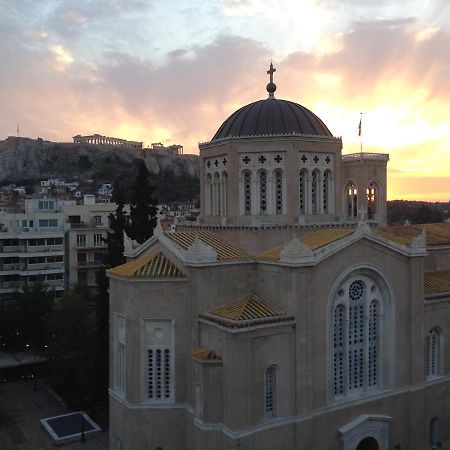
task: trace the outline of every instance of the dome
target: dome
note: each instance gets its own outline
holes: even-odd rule
[[[269,97],[267,100],[260,100],[249,104],[241,108],[232,114],[220,127],[212,139],[213,140],[230,137],[251,136],[290,134],[294,133],[301,134],[331,137],[333,136],[327,127],[318,116],[306,108],[294,102]]]

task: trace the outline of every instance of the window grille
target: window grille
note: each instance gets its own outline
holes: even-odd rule
[[[306,172],[307,171],[303,170],[300,172],[299,187],[300,213],[304,214],[305,213],[306,193]]]
[[[245,215],[250,215],[251,213],[251,175],[249,171],[245,171],[247,172],[244,172],[244,209]]]
[[[432,329],[427,336],[426,341],[426,373],[427,377],[432,377],[438,375],[439,363],[439,334],[436,329]]]
[[[328,215],[329,211],[329,191],[330,177],[330,173],[331,172],[327,171],[324,173],[323,180],[323,187],[322,185],[323,191],[323,213]]]
[[[276,373],[276,369],[273,365],[266,369],[265,378],[265,414],[266,418],[270,418],[275,416],[275,406],[274,401],[275,391]]]
[[[153,400],[168,400],[171,396],[171,352],[169,348],[158,348],[154,349],[148,349],[147,353],[148,359],[148,382],[147,389],[148,399]]]
[[[340,395],[344,394],[344,345],[345,323],[345,307],[342,305],[338,305],[334,311],[334,328],[333,335],[334,357],[334,372],[333,376],[334,392],[335,395]]]
[[[259,181],[260,203],[260,214],[262,215],[266,214],[267,210],[267,174],[264,170],[259,173]]]
[[[333,310],[333,322],[332,326],[333,346],[333,378],[332,389],[335,397],[355,392],[363,392],[379,385],[380,325],[380,305],[379,290],[370,279],[363,277],[362,279],[350,280],[342,285],[337,294],[338,303]]]
[[[277,171],[275,174],[275,183],[276,205],[276,214],[283,214],[283,175],[281,171]]]
[[[311,196],[312,213],[317,215],[318,211],[318,197],[317,199],[318,193],[318,173],[317,171],[313,171],[312,177]]]

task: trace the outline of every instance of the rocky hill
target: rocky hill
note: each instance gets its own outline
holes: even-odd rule
[[[119,177],[121,173],[133,166],[134,159],[143,158],[151,174],[158,175],[169,172],[176,176],[180,175],[198,179],[199,172],[197,155],[181,155],[163,154],[146,150],[135,150],[119,148],[112,145],[102,145],[67,143],[59,143],[25,138],[10,137],[0,142],[0,184],[11,182],[18,184],[48,178],[83,179],[90,178],[103,180]]]

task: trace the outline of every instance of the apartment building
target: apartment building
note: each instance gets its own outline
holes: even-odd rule
[[[15,292],[20,291],[25,284],[37,281],[41,281],[59,297],[64,289],[65,284],[64,273],[64,215],[61,210],[63,205],[68,203],[51,199],[33,198],[25,200],[24,210],[14,212],[2,213],[0,217],[0,301],[11,299]]]
[[[97,282],[97,278],[103,269],[103,256],[106,246],[103,239],[104,239],[109,228],[109,214],[114,213],[116,208],[116,203],[95,203],[95,195],[85,195],[83,199],[83,204],[79,205],[68,205],[64,207],[64,216],[67,223],[66,240],[66,288],[76,283],[87,286],[94,293],[96,292]]]

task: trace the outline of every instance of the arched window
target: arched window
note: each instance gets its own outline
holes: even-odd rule
[[[368,219],[373,221],[376,217],[377,212],[378,192],[378,188],[376,184],[377,183],[372,182],[368,184],[367,191],[367,211]]]
[[[426,373],[427,379],[439,375],[440,366],[439,355],[440,336],[438,330],[434,328],[431,329],[426,338]]]
[[[222,210],[221,208],[220,215],[222,216],[226,216],[227,214],[227,172],[223,171],[221,175],[221,182],[222,186],[221,191],[221,204]]]
[[[364,274],[348,277],[338,289],[334,299],[332,314],[332,372],[333,376],[332,385],[334,397],[338,397],[360,392],[365,392],[380,386],[380,373],[381,365],[380,358],[382,342],[380,332],[382,313],[383,299],[384,295],[380,286],[375,280]]]
[[[439,442],[440,441],[439,436],[439,422],[438,418],[435,417],[431,419],[429,429],[429,441],[430,449],[436,449]]]
[[[358,191],[356,185],[351,182],[346,185],[345,193],[346,199],[346,214],[347,220],[358,220],[357,213],[357,208],[358,200],[357,202]]]
[[[275,408],[276,381],[276,367],[272,365],[266,369],[265,376],[265,417],[270,418],[275,417],[276,413]]]
[[[259,211],[261,215],[265,215],[267,212],[267,172],[263,170],[259,172],[259,193],[260,211]]]
[[[311,187],[311,200],[312,214],[317,214],[318,212],[318,201],[319,179],[319,172],[318,170],[314,170],[312,174]]]
[[[243,174],[243,196],[244,214],[246,215],[250,215],[251,213],[251,172],[246,170]]]
[[[283,195],[283,175],[282,171],[278,170],[275,173],[275,211],[277,215],[279,215],[283,214],[283,200],[284,202]]]
[[[207,174],[206,176],[205,191],[205,214],[208,215],[212,215],[212,178],[211,174]]]
[[[215,216],[219,216],[221,208],[221,186],[220,177],[219,173],[216,172],[214,175],[213,190],[213,215]]]
[[[328,169],[324,174],[322,182],[322,190],[323,194],[322,198],[323,208],[323,213],[327,215],[330,211],[330,183],[331,173]]]
[[[301,214],[305,214],[306,210],[306,189],[307,171],[308,170],[304,169],[300,171],[299,186],[299,209]]]

